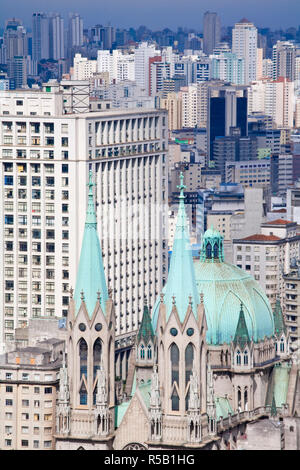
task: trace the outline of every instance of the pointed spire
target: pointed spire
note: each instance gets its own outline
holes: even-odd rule
[[[148,343],[150,339],[151,339],[153,343],[154,337],[154,333],[153,329],[150,315],[148,305],[147,307],[147,303],[145,300],[144,310],[141,324],[137,336],[138,344],[142,339],[145,345],[145,347]]]
[[[238,322],[234,339],[234,343],[240,345],[244,350],[245,344],[250,343],[250,339],[247,326],[243,309],[243,305],[241,302],[241,307]]]
[[[102,310],[105,314],[105,305],[108,298],[108,293],[103,264],[102,255],[97,228],[97,224],[93,192],[92,172],[90,170],[89,175],[89,181],[87,185],[89,189],[88,194],[88,200],[85,225],[81,250],[80,260],[77,275],[76,286],[74,294],[74,298],[77,312],[79,310],[82,298],[80,293],[84,291],[84,299],[89,316],[91,317],[95,308],[98,296],[97,291],[101,292],[101,298],[100,302]]]
[[[286,333],[286,326],[284,320],[283,313],[282,311],[279,297],[277,297],[275,307],[273,313],[274,323],[274,327],[275,335],[279,337],[282,333],[282,332]]]
[[[171,258],[167,282],[163,290],[165,295],[164,300],[166,307],[167,319],[171,312],[173,307],[173,296],[176,295],[176,305],[180,321],[184,320],[189,304],[189,297],[191,294],[193,308],[196,312],[197,305],[200,303],[196,284],[193,260],[189,234],[188,232],[184,200],[185,199],[184,192],[185,186],[183,182],[184,177],[181,171],[180,176],[180,183],[177,188],[180,190],[179,201],[179,205],[177,217],[177,221]],[[160,302],[158,298],[154,308],[153,319],[153,326],[155,330],[157,321]]]
[[[90,169],[89,174],[89,181],[87,185],[89,189],[88,196],[88,204],[86,216],[86,226],[88,225],[97,226],[96,214],[95,209],[93,193],[93,186],[95,186],[95,183],[93,183],[92,178],[92,172]]]
[[[274,393],[273,395],[271,407],[271,416],[274,417],[277,415],[277,410],[275,398]]]

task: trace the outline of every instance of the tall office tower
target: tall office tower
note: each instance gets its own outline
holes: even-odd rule
[[[3,222],[0,229],[0,243],[3,248],[0,254],[0,345],[14,337],[14,328],[24,325],[30,317],[49,317],[67,314],[70,288],[75,286],[87,204],[87,187],[89,168],[94,171],[96,186],[97,217],[108,287],[113,289],[116,313],[116,334],[128,334],[137,328],[142,316],[145,295],[152,306],[156,295],[160,293],[167,274],[167,240],[163,233],[162,206],[168,201],[167,176],[167,124],[166,111],[149,110],[127,111],[116,110],[88,113],[64,113],[64,94],[49,82],[42,91],[0,92],[0,114],[1,118],[0,149],[1,160],[0,171],[0,217]]]
[[[17,89],[25,87],[27,84],[27,65],[26,58],[23,56],[14,56],[13,58],[8,61],[8,73],[10,80],[10,88],[13,89]]]
[[[294,44],[290,42],[286,41],[278,41],[273,47],[273,52],[272,56],[273,64],[273,79],[275,80],[280,77],[290,78],[291,82],[295,80],[295,69],[296,49]]]
[[[245,19],[243,19],[238,23],[236,23],[232,31],[232,52],[240,58],[244,58],[245,62],[245,79],[244,84],[246,85],[255,80],[257,75],[257,29],[252,23]]]
[[[233,128],[239,128],[241,137],[244,137],[248,135],[247,123],[247,87],[241,86],[212,85],[208,87],[208,114],[207,118],[208,150],[208,159],[209,163],[213,164],[213,145],[216,138],[230,136]]]
[[[59,60],[65,58],[64,45],[64,20],[59,14],[55,13],[49,16],[49,20],[50,42],[50,53],[49,58],[55,60]]]
[[[212,54],[214,49],[219,43],[221,39],[221,26],[220,19],[217,13],[207,11],[204,13],[203,20],[203,49],[204,53],[208,55]]]
[[[75,13],[70,13],[69,18],[68,40],[68,45],[69,49],[70,49],[83,46],[83,20],[81,16],[79,14]]]
[[[25,57],[28,53],[27,40],[27,35],[26,30],[23,26],[21,20],[13,18],[6,21],[5,27],[3,35],[3,43],[2,47],[3,51],[3,57],[4,61],[1,63],[7,63],[11,60],[16,56],[21,56]]]
[[[146,43],[147,42],[142,42],[135,50],[135,79],[137,83],[141,88],[145,90],[148,95],[150,91],[150,59],[160,55],[160,51],[155,50],[155,45]]]
[[[32,59],[35,61],[39,61],[42,59],[50,59],[50,25],[48,16],[44,13],[34,13],[32,19]]]
[[[293,128],[294,112],[294,100],[295,96],[294,87],[294,83],[287,78],[280,77],[277,80],[265,82],[265,107],[264,111],[266,115],[272,117],[273,122],[275,127],[282,128]]]

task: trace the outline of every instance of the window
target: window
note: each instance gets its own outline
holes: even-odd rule
[[[29,443],[29,441],[27,440],[22,440],[21,442],[21,446],[24,447],[28,447]]]
[[[13,406],[13,400],[9,399],[6,399],[5,402],[6,406]]]
[[[13,391],[13,387],[11,386],[6,386],[6,392],[8,393],[12,393]]]
[[[140,346],[140,359],[143,359],[141,360],[145,359],[145,348],[143,344]]]
[[[241,365],[241,354],[239,350],[238,350],[236,354],[236,363],[237,365]]]
[[[29,405],[29,400],[22,400],[22,406],[24,407],[28,407]]]
[[[80,367],[80,377],[81,385],[79,394],[80,396],[80,405],[86,405],[87,403],[87,391],[86,387],[87,373],[87,355],[88,351],[87,344],[84,339],[81,339],[79,343],[79,347]]]
[[[175,411],[179,411],[179,397],[178,393],[179,375],[179,350],[176,344],[174,342],[171,346],[170,350],[171,368],[171,379],[172,393],[171,400],[172,410]]]

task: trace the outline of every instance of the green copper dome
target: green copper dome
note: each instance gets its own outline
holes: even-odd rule
[[[243,305],[243,312],[249,336],[256,342],[262,339],[266,336],[271,337],[274,333],[274,323],[273,314],[267,297],[259,285],[251,276],[241,269],[223,261],[223,240],[221,235],[216,236],[216,231],[210,229],[204,235],[200,259],[194,261],[196,281],[199,294],[203,294],[203,298],[208,329],[207,334],[207,341],[211,344],[218,344],[229,343],[234,340],[240,316],[241,304]]]

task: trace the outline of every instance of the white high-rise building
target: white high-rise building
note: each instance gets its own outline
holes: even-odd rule
[[[59,60],[65,58],[64,47],[64,20],[60,14],[55,13],[50,15],[49,19],[50,29],[50,58],[54,60]]]
[[[118,83],[118,82],[127,80],[134,81],[135,79],[135,58],[134,54],[124,54],[119,50],[113,50],[111,54],[109,50],[99,50],[97,56],[97,73],[108,72],[110,81],[111,82]]]
[[[85,57],[82,57],[80,53],[76,54],[75,55],[73,63],[73,68],[72,79],[75,80],[86,80],[90,79],[93,75],[93,74],[97,73],[97,61],[95,60],[90,60]]]
[[[11,92],[0,92],[0,114],[1,118],[0,149],[1,161],[0,216],[3,223],[0,229],[1,250],[0,259],[0,346],[14,337],[14,328],[26,325],[30,317],[66,316],[70,290],[75,284],[86,210],[85,192],[89,169],[93,169],[96,189],[98,224],[108,285],[114,290],[116,316],[116,334],[125,334],[137,329],[142,316],[144,297],[153,305],[167,275],[167,238],[163,231],[163,221],[163,207],[167,202],[167,117],[165,111],[149,110],[130,111],[112,110],[98,113],[64,114],[63,101],[65,96],[49,83],[42,92],[30,90]]]
[[[146,43],[145,42],[140,43],[138,48],[135,49],[135,79],[138,85],[143,89],[145,89],[147,94],[151,93],[150,92],[150,59],[157,56],[160,56],[160,51],[155,49],[155,45]]]
[[[245,80],[244,84],[248,84],[253,81],[257,79],[257,29],[254,24],[243,18],[239,23],[236,23],[232,31],[232,52],[240,58],[244,58],[245,62]]]

